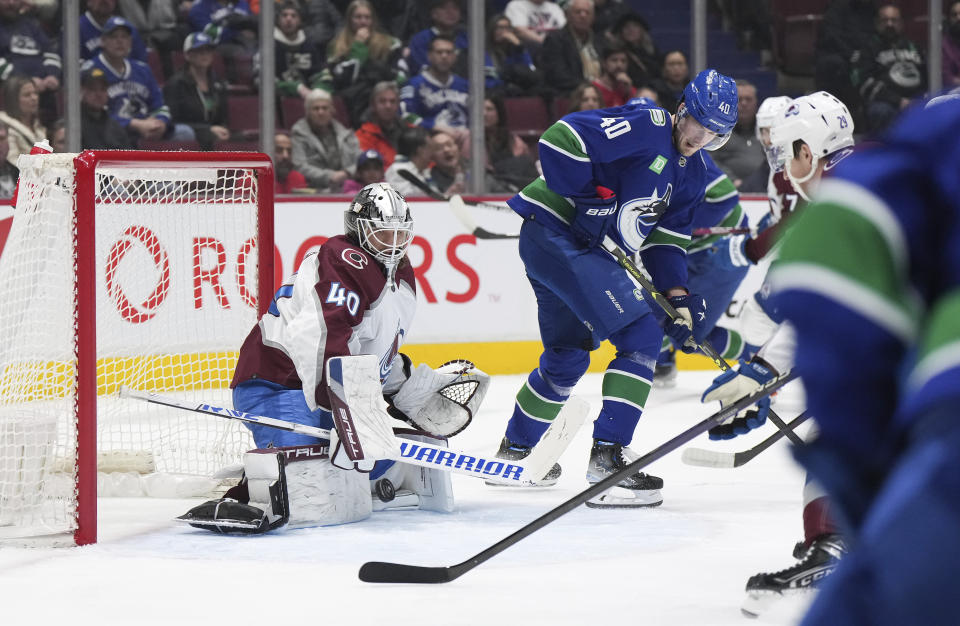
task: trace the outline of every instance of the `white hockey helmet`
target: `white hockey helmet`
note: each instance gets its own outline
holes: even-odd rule
[[[794,179],[790,176],[794,183],[803,183],[816,173],[818,160],[853,144],[854,123],[847,106],[833,95],[825,91],[821,91],[795,99],[780,113],[770,130],[771,144],[769,155],[772,170],[781,171],[793,156],[793,144],[799,140],[808,146],[813,156],[811,171],[802,179]]]
[[[756,117],[756,138],[763,141],[761,134],[761,129],[770,129],[773,125],[778,117],[794,100],[788,96],[776,96],[765,98],[757,110]]]
[[[403,197],[389,183],[373,183],[362,188],[357,194],[344,214],[344,224],[345,234],[378,260],[391,272],[403,258],[413,237],[412,229],[413,221],[407,204]]]

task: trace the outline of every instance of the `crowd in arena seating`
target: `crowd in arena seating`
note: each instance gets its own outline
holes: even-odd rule
[[[347,193],[377,176],[417,195],[396,172],[410,169],[443,195],[465,191],[470,170],[463,155],[469,154],[466,8],[464,0],[277,0],[274,31],[278,134],[276,160],[281,192]],[[264,0],[80,0],[82,148],[255,149],[259,141],[259,7]],[[643,96],[674,112],[691,73],[686,54],[690,32],[658,32],[644,15],[645,4],[635,0],[486,0],[484,137],[487,155],[485,187],[489,193],[512,193],[537,176],[536,138],[552,121],[571,111],[619,105]],[[796,87],[778,90],[789,95],[822,88],[840,96],[854,113],[858,132],[876,132],[888,126],[900,110],[927,92],[926,42],[916,41],[927,1],[827,0],[712,0],[710,14],[736,35],[740,49],[762,51],[764,62],[782,76],[810,74]],[[0,196],[7,195],[9,168],[41,138],[63,148],[60,2],[65,0],[0,0],[0,79],[2,86],[0,149],[7,145],[5,170],[0,171]],[[741,117],[734,137],[714,158],[743,191],[763,191],[765,162],[753,126],[760,95],[751,80],[739,79]],[[944,3],[943,86],[960,88],[960,1]]]

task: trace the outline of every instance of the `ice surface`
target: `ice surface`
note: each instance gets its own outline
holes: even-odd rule
[[[537,491],[489,487],[474,478],[453,476],[458,512],[449,515],[415,511],[382,512],[365,521],[345,526],[296,530],[256,537],[225,537],[175,524],[171,519],[199,501],[140,498],[104,498],[99,501],[100,543],[82,548],[22,548],[0,545],[0,613],[4,624],[183,624],[454,625],[553,626],[601,623],[666,625],[795,624],[805,608],[805,600],[786,600],[756,621],[740,616],[744,585],[750,574],[791,566],[793,543],[802,538],[801,497],[803,478],[782,442],[738,469],[697,468],[681,464],[679,450],[649,468],[665,480],[664,503],[660,508],[616,511],[578,508],[450,584],[432,586],[364,584],[356,575],[363,561],[378,560],[435,566],[456,564],[491,545],[586,487],[584,475],[591,434],[588,422],[562,458],[563,475],[555,488]],[[714,372],[680,372],[677,389],[654,389],[630,447],[644,454],[717,409],[699,404],[699,396]],[[487,455],[497,448],[522,376],[495,376],[485,404],[469,429],[451,440],[451,446]],[[774,431],[771,426],[728,442],[711,442],[701,435],[695,445],[734,451],[747,448]],[[802,397],[796,382],[780,392],[774,407],[786,421],[802,410]],[[594,415],[600,406],[600,375],[583,378],[576,391],[591,403]]]

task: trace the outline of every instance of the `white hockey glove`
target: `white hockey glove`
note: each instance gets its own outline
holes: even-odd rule
[[[450,437],[465,429],[480,406],[489,386],[490,377],[468,360],[454,360],[446,363],[436,370],[423,363],[412,371],[396,392],[386,396],[389,403],[388,411],[393,417],[407,422],[424,431],[437,436]]]

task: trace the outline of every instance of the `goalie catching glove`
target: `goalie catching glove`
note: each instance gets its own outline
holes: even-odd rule
[[[469,424],[482,402],[490,383],[490,377],[468,360],[456,360],[447,362],[435,370],[425,364],[421,364],[414,369],[410,360],[406,355],[398,354],[390,375],[384,385],[384,397],[388,403],[388,412],[392,417],[409,423],[421,430],[437,436],[450,437],[464,430]]]

